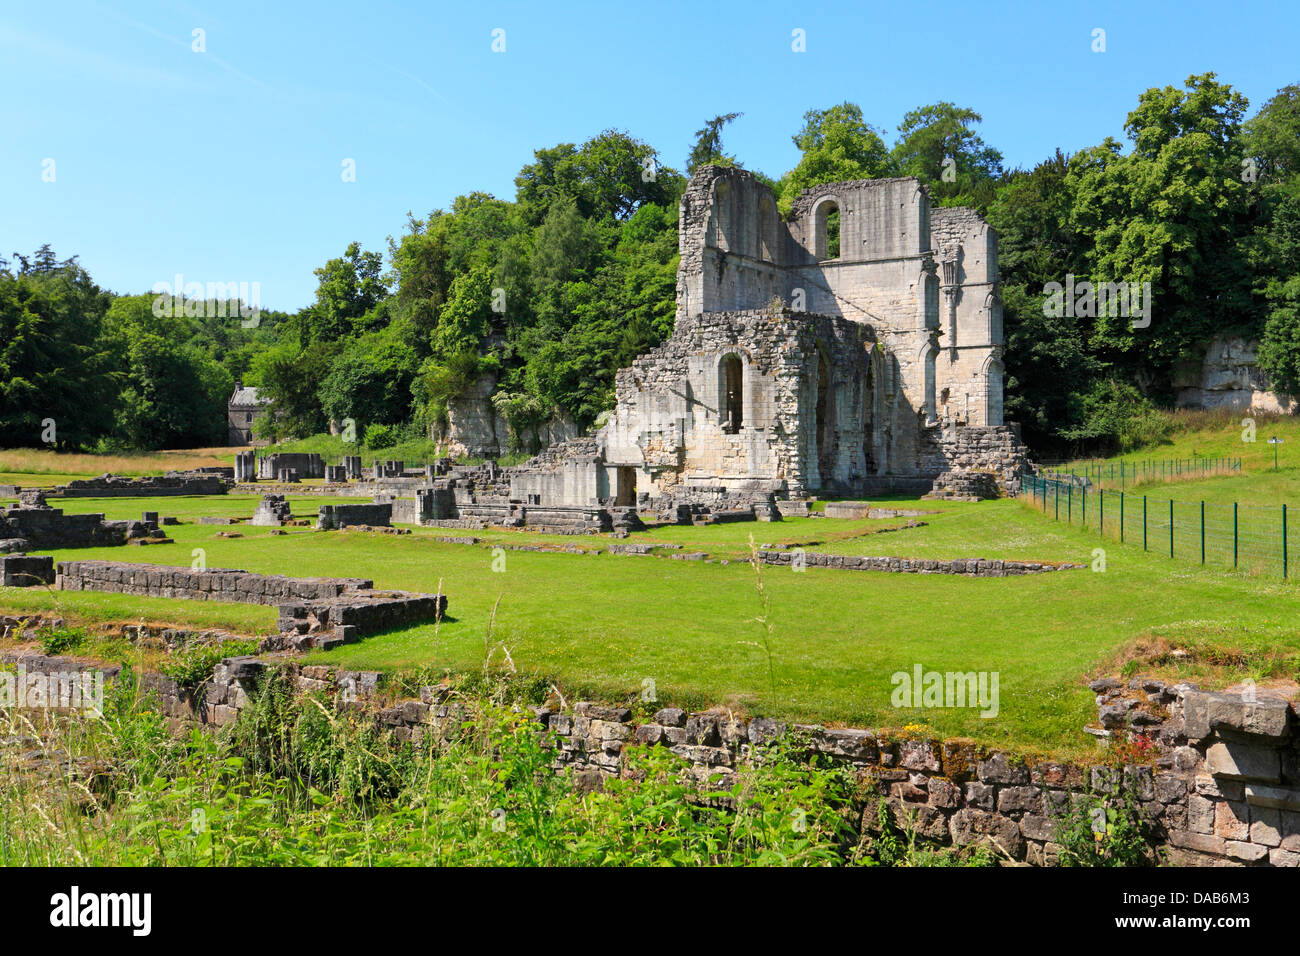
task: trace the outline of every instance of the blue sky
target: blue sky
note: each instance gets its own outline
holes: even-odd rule
[[[420,216],[473,189],[513,198],[513,177],[538,147],[583,140],[605,128],[621,128],[659,148],[663,161],[679,169],[701,120],[722,112],[743,112],[723,140],[745,165],[777,177],[798,161],[791,138],[806,110],[851,99],[891,138],[904,111],[945,98],[983,113],[982,135],[1014,165],[1032,165],[1059,146],[1069,152],[1116,135],[1141,91],[1211,70],[1248,96],[1254,110],[1284,84],[1300,82],[1300,3],[817,3],[515,3],[271,2],[144,3],[0,4],[0,256],[50,243],[60,256],[78,255],[99,284],[119,292],[143,292],[179,273],[189,282],[259,282],[263,308],[296,309],[312,301],[315,268],[356,240],[375,250],[403,231],[408,210]],[[794,29],[806,31],[806,53],[791,51]],[[1092,52],[1095,28],[1106,30],[1106,52]],[[505,30],[505,53],[492,52],[493,29]],[[356,182],[341,179],[345,159],[356,161]],[[194,29],[203,29],[206,53],[192,51]],[[46,159],[54,159],[54,182],[42,181]]]

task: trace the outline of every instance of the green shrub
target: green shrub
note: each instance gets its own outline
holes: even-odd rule
[[[363,443],[366,448],[373,450],[391,447],[397,443],[397,431],[392,425],[370,424],[364,430]]]
[[[53,629],[45,633],[41,639],[42,652],[47,655],[61,655],[73,653],[84,645],[87,639],[86,633],[80,629],[63,627]]]
[[[1152,862],[1153,854],[1142,819],[1138,803],[1130,785],[1118,784],[1109,790],[1076,799],[1071,808],[1057,818],[1057,841],[1060,845],[1059,861],[1061,866],[1120,867],[1148,865]],[[1122,772],[1118,767],[1111,771],[1118,776]]]
[[[1135,448],[1160,444],[1168,441],[1175,429],[1175,419],[1168,413],[1158,408],[1132,385],[1113,379],[1107,379],[1096,384],[1079,402],[1080,425],[1060,431],[1062,437],[1083,444],[1126,452]]]
[[[219,644],[190,648],[175,654],[160,666],[160,673],[174,680],[183,688],[194,688],[212,676],[216,666],[224,658],[256,653],[258,641],[250,639],[241,641],[226,641]]]

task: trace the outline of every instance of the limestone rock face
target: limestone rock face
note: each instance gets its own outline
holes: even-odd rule
[[[447,402],[448,425],[442,438],[445,454],[454,457],[494,458],[500,455],[507,438],[506,428],[491,400],[496,384],[496,376],[485,375],[480,377],[466,393]]]
[[[444,432],[433,436],[441,441],[444,452],[447,456],[494,459],[511,450],[508,425],[491,400],[498,381],[494,375],[482,375],[466,393],[448,401],[448,423]],[[557,413],[553,418],[537,427],[533,434],[525,437],[532,450],[540,450],[577,437],[580,432],[575,422],[565,414]]]
[[[1186,363],[1175,372],[1174,384],[1178,391],[1177,403],[1179,407],[1209,409],[1225,408],[1271,412],[1293,413],[1297,407],[1294,399],[1271,390],[1267,377],[1258,367],[1258,342],[1237,336],[1219,336],[1208,343],[1202,361]]]

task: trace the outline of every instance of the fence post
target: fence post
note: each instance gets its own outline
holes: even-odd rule
[[[1235,570],[1238,566],[1238,504],[1234,500],[1233,505],[1233,566]]]
[[[1200,506],[1200,524],[1201,564],[1205,565],[1205,502],[1201,499]]]
[[[1086,502],[1087,486],[1085,485],[1082,489],[1081,516],[1081,527],[1086,528]]]
[[[1123,544],[1125,537],[1125,529],[1124,525],[1125,521],[1125,498],[1124,491],[1121,489],[1120,502],[1120,540]]]
[[[1282,566],[1284,580],[1287,576],[1288,570],[1287,514],[1287,506],[1284,502],[1282,506]]]
[[[1143,494],[1143,548],[1145,552],[1147,550],[1148,540],[1147,504],[1147,496]]]
[[[1060,482],[1059,480],[1055,482],[1055,520],[1059,521],[1059,494]]]
[[[1171,498],[1169,502],[1169,511],[1170,531],[1169,536],[1170,542],[1170,554],[1171,560],[1174,556],[1174,500]]]
[[[1099,490],[1099,535],[1104,536],[1104,488]]]
[[[1067,486],[1067,523],[1072,524],[1072,491],[1073,483]]]

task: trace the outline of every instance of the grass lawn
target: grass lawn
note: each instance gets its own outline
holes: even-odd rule
[[[1074,570],[1002,580],[764,567],[762,579],[770,603],[771,639],[755,619],[764,612],[754,570],[748,563],[694,562],[663,557],[491,550],[497,542],[604,548],[609,538],[422,529],[405,536],[288,528],[285,535],[241,525],[241,539],[217,538],[223,528],[189,523],[167,529],[175,545],[59,551],[56,556],[189,565],[195,548],[204,548],[208,565],[299,576],[371,576],[377,585],[433,592],[441,583],[450,600],[448,621],[378,635],[314,658],[343,666],[396,670],[418,668],[481,672],[485,661],[553,679],[567,698],[635,699],[652,680],[660,703],[719,705],[796,719],[886,728],[918,723],[943,735],[966,734],[993,745],[1065,754],[1093,747],[1079,728],[1096,717],[1086,675],[1118,669],[1124,649],[1166,647],[1232,649],[1230,668],[1201,668],[1196,656],[1176,669],[1152,653],[1148,669],[1215,682],[1290,674],[1300,647],[1295,627],[1300,595],[1290,582],[1197,568],[1045,519],[1017,500],[976,503],[911,503],[939,513],[922,517],[925,527],[903,528],[907,520],[791,519],[783,522],[661,528],[628,539],[677,543],[721,557],[740,557],[754,539],[848,553],[930,557],[1017,557],[1091,564],[1095,547],[1106,547],[1106,571]],[[64,614],[223,625],[255,633],[273,622],[273,609],[0,588],[0,608],[58,607]],[[918,664],[931,671],[998,671],[1001,712],[988,720],[967,709],[894,709],[892,675]],[[101,511],[118,518],[153,509],[190,521],[203,514],[251,515],[255,495],[204,498],[76,499],[60,502],[67,511]],[[485,540],[480,547],[443,543],[437,537],[469,534]],[[296,515],[312,515],[322,499],[292,499]]]

